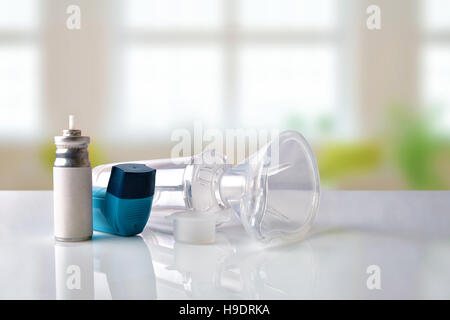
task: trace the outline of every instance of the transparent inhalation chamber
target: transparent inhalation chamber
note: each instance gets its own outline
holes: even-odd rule
[[[154,160],[132,161],[157,169],[154,200],[149,222],[150,228],[170,230],[172,222],[170,218],[171,214],[182,211],[201,212],[217,215],[217,225],[230,220],[230,207],[239,219],[248,233],[255,238],[263,242],[293,240],[303,237],[310,227],[317,213],[320,197],[320,185],[318,169],[313,153],[306,140],[297,131],[285,131],[248,158],[235,166],[227,164],[225,156],[213,150],[208,150],[200,154],[190,157]],[[97,166],[93,171],[93,185],[107,187],[112,164]]]

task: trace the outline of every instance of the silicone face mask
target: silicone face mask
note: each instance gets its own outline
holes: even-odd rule
[[[169,214],[178,211],[202,211],[219,213],[217,221],[221,224],[229,218],[226,208],[231,208],[240,220],[248,233],[256,239],[263,242],[296,240],[302,238],[310,228],[317,213],[320,199],[320,183],[317,165],[310,147],[302,135],[295,131],[285,131],[247,159],[233,167],[227,164],[224,156],[213,150],[206,151],[201,154],[191,157],[172,159],[137,161],[157,170],[152,216],[150,227],[161,229],[168,223],[164,217]],[[100,186],[107,178],[113,164],[96,167],[93,171],[93,186]],[[161,211],[160,220],[155,214],[155,209]]]

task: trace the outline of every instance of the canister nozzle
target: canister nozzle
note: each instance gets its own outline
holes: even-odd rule
[[[75,124],[74,126],[75,120],[75,119],[74,115],[69,115],[69,130],[74,130],[75,128]]]
[[[68,137],[80,137],[81,135],[81,130],[77,129],[75,129],[75,119],[74,115],[69,115],[69,128],[63,130],[63,136]]]

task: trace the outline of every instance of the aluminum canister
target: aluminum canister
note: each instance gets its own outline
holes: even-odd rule
[[[55,136],[55,143],[57,148],[53,171],[54,223],[54,235],[56,240],[63,241],[81,241],[91,239],[93,230],[92,209],[92,172],[87,148],[90,141],[89,137],[81,135],[81,131],[73,128],[73,118],[70,118],[70,129],[63,130],[63,136]]]

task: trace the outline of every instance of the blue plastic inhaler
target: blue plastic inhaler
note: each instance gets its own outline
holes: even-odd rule
[[[156,170],[143,164],[126,163],[113,166],[107,187],[93,187],[93,226],[94,230],[104,232],[111,233],[123,236],[131,236],[142,232],[147,223],[150,214],[155,187],[155,182]]]

